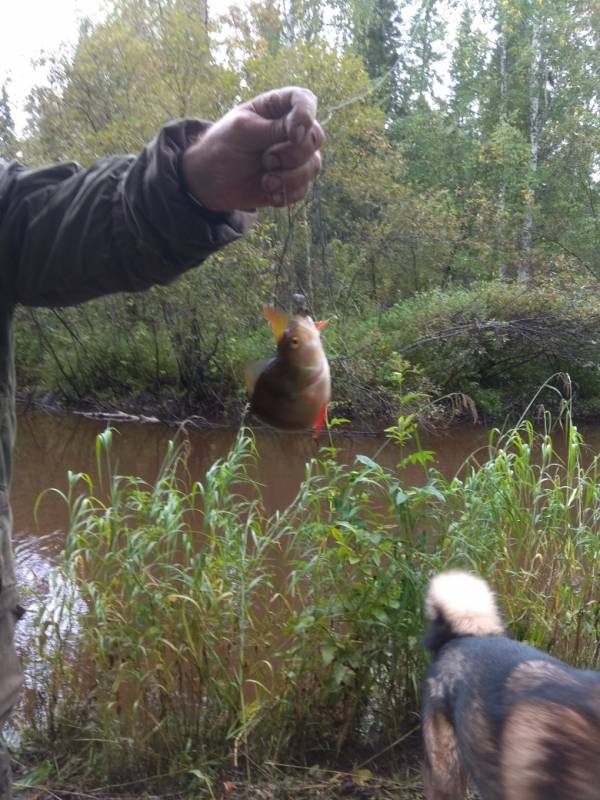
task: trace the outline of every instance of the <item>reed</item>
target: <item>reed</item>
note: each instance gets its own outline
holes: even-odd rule
[[[350,466],[342,464],[331,446],[309,461],[295,501],[283,512],[267,516],[253,474],[257,456],[251,435],[242,430],[228,456],[215,463],[200,482],[186,472],[186,442],[170,445],[160,474],[151,485],[136,477],[119,475],[112,462],[110,429],[97,438],[98,478],[72,473],[64,499],[69,509],[69,529],[63,557],[54,575],[52,598],[40,607],[37,642],[32,646],[29,671],[37,689],[24,697],[23,714],[30,739],[63,768],[62,780],[69,781],[68,763],[77,763],[78,788],[99,776],[106,783],[137,780],[155,788],[179,778],[195,782],[198,792],[210,794],[215,769],[241,769],[251,778],[262,764],[345,758],[393,743],[415,724],[424,659],[421,647],[424,587],[432,573],[449,565],[467,566],[491,579],[513,634],[578,664],[598,665],[600,608],[597,599],[600,503],[597,456],[589,454],[567,411],[562,427],[537,434],[529,422],[503,434],[492,432],[486,452],[473,455],[454,478],[446,480],[436,471],[434,456],[420,449],[413,419],[403,419],[388,433],[398,450],[398,468],[391,471],[362,455]],[[402,469],[409,461],[422,466],[420,485],[406,485]]]
[[[483,464],[473,459],[465,467],[464,474],[449,482],[445,493],[449,512],[442,550],[448,560],[468,566],[489,578],[496,589],[513,635],[580,666],[598,667],[600,639],[600,607],[598,596],[600,497],[598,456],[587,449],[581,435],[567,412],[562,423],[552,434],[549,417],[545,418],[545,430],[538,435],[529,421],[503,435],[492,432]]]

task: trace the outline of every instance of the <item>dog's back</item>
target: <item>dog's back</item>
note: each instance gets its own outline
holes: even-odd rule
[[[423,695],[423,724],[426,796],[430,800],[456,800],[464,796],[467,774],[477,788],[483,800],[600,800],[600,674],[577,670],[533,648],[507,639],[493,594],[485,582],[467,573],[451,572],[435,577],[425,600],[429,624],[425,644],[435,655],[425,680]]]

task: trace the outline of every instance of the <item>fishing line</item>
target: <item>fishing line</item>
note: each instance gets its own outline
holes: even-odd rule
[[[321,127],[325,127],[331,120],[336,112],[341,110],[354,104],[365,100],[374,93],[379,90],[396,69],[400,62],[400,55],[388,70],[384,74],[372,81],[368,89],[361,94],[348,99],[335,106],[332,106],[327,109],[327,115],[324,120],[320,122]]]

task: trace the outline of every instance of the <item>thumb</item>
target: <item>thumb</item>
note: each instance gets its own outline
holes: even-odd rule
[[[276,144],[288,141],[288,136],[285,117],[274,119],[265,119],[249,107],[241,112],[237,127],[240,138],[253,150],[264,150]]]
[[[266,142],[266,146],[288,141],[300,143],[316,119],[317,99],[310,90],[298,87],[287,87],[266,92],[256,97],[245,106],[256,115],[257,121],[266,122],[267,126],[262,126],[262,133],[271,139]]]

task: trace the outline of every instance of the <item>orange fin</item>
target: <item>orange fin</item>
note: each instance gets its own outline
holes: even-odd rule
[[[290,321],[290,317],[284,312],[272,306],[268,305],[264,307],[265,316],[270,325],[278,342],[281,340]]]
[[[326,327],[328,325],[329,321],[330,320],[323,320],[315,322],[315,326],[319,331]]]
[[[325,422],[327,410],[327,404],[324,404],[321,409],[313,426],[315,438],[319,436]]]

